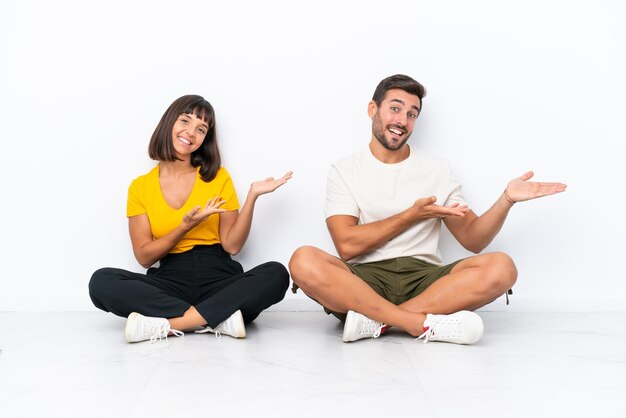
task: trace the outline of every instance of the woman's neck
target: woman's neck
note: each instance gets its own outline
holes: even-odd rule
[[[160,176],[177,176],[184,175],[197,170],[197,168],[192,166],[189,160],[184,161],[162,161],[159,163],[160,167]]]

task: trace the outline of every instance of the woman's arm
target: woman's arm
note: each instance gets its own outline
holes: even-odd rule
[[[154,239],[147,214],[142,214],[135,216],[129,218],[129,231],[134,254],[137,260],[144,268],[148,268],[169,253],[188,232],[196,226],[207,219],[211,214],[226,212],[220,208],[225,202],[215,197],[208,202],[203,210],[199,205],[187,213],[183,218],[179,226],[166,235],[157,239]]]
[[[259,196],[267,193],[271,193],[291,179],[293,172],[289,172],[276,181],[273,177],[252,183],[245,202],[241,209],[241,212],[233,211],[224,212],[220,214],[220,220],[219,231],[221,244],[225,251],[233,255],[237,254],[241,250],[247,239],[249,234],[253,217],[255,203]]]

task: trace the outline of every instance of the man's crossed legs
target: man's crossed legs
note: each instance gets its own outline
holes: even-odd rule
[[[338,313],[347,313],[344,335],[344,341],[352,341],[367,337],[376,337],[388,327],[397,327],[416,337],[423,337],[427,340],[471,344],[482,337],[482,321],[473,311],[493,301],[512,287],[517,277],[517,270],[511,258],[504,253],[494,252],[470,257],[457,262],[449,273],[436,280],[420,293],[397,305],[380,295],[362,279],[355,275],[343,261],[315,247],[306,246],[298,249],[291,258],[289,266],[294,283],[308,295],[329,310]]]

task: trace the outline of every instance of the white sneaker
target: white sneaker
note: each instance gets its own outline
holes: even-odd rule
[[[153,343],[157,340],[166,339],[170,333],[181,338],[185,334],[179,330],[171,329],[168,320],[164,318],[148,317],[135,312],[133,312],[128,316],[125,328],[125,337],[128,342],[137,342],[149,340]]]
[[[218,325],[213,329],[207,326],[203,330],[194,331],[199,334],[210,332],[215,334],[217,338],[221,338],[221,335],[226,335],[231,336],[235,338],[243,338],[246,336],[246,332],[242,314],[240,310],[238,310],[224,321]]]
[[[425,332],[417,338],[424,339],[424,343],[431,341],[435,341],[448,342],[458,344],[472,344],[478,341],[482,337],[484,328],[481,318],[473,312],[467,311],[461,311],[447,315],[438,315],[428,314],[424,323]]]
[[[343,332],[343,342],[350,342],[365,338],[378,338],[385,328],[385,324],[371,319],[363,315],[351,310],[348,310]]]

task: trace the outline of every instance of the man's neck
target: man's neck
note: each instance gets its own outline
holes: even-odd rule
[[[402,145],[402,147],[397,150],[390,150],[382,146],[378,140],[374,136],[369,145],[370,150],[375,158],[380,161],[386,164],[395,164],[403,161],[409,157],[410,153],[410,147],[406,144]]]

